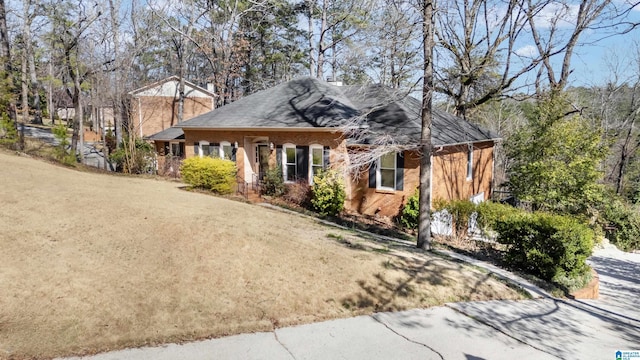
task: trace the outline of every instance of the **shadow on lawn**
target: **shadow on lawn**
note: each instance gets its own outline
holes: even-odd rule
[[[456,295],[444,294],[434,287],[445,287],[455,284],[458,280],[450,273],[456,273],[464,269],[463,264],[445,263],[439,258],[425,260],[392,255],[388,255],[392,257],[381,265],[392,274],[400,274],[400,276],[390,276],[387,272],[383,271],[374,275],[374,281],[358,280],[361,291],[356,294],[344,298],[340,301],[344,307],[350,309],[367,309],[375,312],[390,311],[398,311],[407,309],[409,304],[414,307],[418,304],[425,306],[439,305],[444,302],[453,301],[468,300],[476,296],[482,296],[480,290],[483,283],[491,278],[491,274],[484,274],[473,284],[469,286],[469,293],[464,295]]]

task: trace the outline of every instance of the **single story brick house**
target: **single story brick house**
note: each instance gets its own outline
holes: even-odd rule
[[[417,150],[421,133],[420,100],[379,85],[355,86],[336,86],[314,78],[305,77],[287,82],[251,95],[151,136],[160,157],[170,152],[188,157],[197,156],[215,156],[226,157],[236,162],[239,180],[249,184],[259,181],[265,170],[280,165],[286,182],[303,181],[312,183],[314,173],[328,167],[341,169],[345,177],[347,196],[345,208],[364,214],[387,216],[395,216],[419,185],[419,154]],[[449,114],[436,110],[433,117],[432,130],[432,199],[470,199],[477,202],[487,199],[491,196],[494,144],[499,138],[496,134]]]
[[[130,127],[137,136],[146,137],[169,128],[178,123],[179,91],[180,77],[172,76],[129,92],[130,100]],[[187,120],[210,111],[214,109],[217,95],[210,91],[185,80],[185,95],[183,106],[183,119]]]

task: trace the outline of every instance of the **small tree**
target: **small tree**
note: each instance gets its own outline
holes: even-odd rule
[[[71,165],[76,163],[76,159],[74,155],[70,153],[68,148],[70,144],[69,140],[66,126],[61,123],[52,129],[52,133],[53,131],[54,136],[58,143],[54,151],[57,160],[67,165]]]
[[[15,146],[18,141],[18,133],[13,122],[9,118],[8,114],[4,113],[0,119],[0,145],[6,145],[10,147]]]
[[[529,117],[529,124],[516,133],[505,145],[508,156],[512,161],[508,169],[508,185],[512,193],[520,200],[530,202],[534,209],[541,209],[559,212],[568,212],[576,214],[586,214],[603,196],[603,187],[599,182],[602,176],[598,166],[606,155],[605,148],[601,143],[601,134],[599,129],[595,128],[580,115],[566,116],[568,103],[560,93],[551,93],[537,103]]]

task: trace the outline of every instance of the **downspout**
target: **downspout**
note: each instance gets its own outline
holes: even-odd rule
[[[143,137],[142,122],[142,117],[141,104],[141,100],[139,96],[138,99],[138,108],[139,108],[138,113],[139,121],[140,135],[141,139]]]

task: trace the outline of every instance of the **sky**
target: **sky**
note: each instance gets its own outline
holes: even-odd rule
[[[609,36],[610,30],[589,30],[582,34],[580,41],[581,45],[575,49],[571,65],[570,86],[588,86],[603,85],[614,78],[613,72],[617,72],[616,82],[620,83],[635,75],[637,78],[640,65],[632,63],[639,58],[638,52],[640,47],[640,26],[632,31],[621,35]],[[538,27],[543,29],[558,17],[559,12],[564,14],[558,23],[561,30],[570,31],[573,25],[572,20],[577,12],[578,0],[565,0],[565,4],[571,4],[563,11],[558,0],[557,7],[549,6],[537,16]],[[529,39],[519,40],[516,46],[516,53],[524,57],[536,52],[533,42]],[[640,23],[640,4],[628,14],[627,21]],[[7,0],[8,7],[19,14],[22,0]],[[527,77],[518,80],[520,84],[531,83],[536,73],[530,73]],[[122,0],[122,6],[123,12],[131,6],[131,0]],[[551,59],[558,69],[561,61],[561,56],[557,56]],[[156,0],[155,4],[171,2],[169,0]],[[616,1],[639,1],[637,0],[612,0]],[[496,9],[496,14],[499,15],[500,10]],[[101,3],[105,0],[97,0]]]
[[[640,26],[625,34],[613,35],[611,29],[598,29],[585,31],[580,38],[579,45],[575,50],[571,62],[571,68],[572,72],[569,78],[569,86],[594,86],[603,85],[610,81],[622,82],[631,80],[640,76]],[[533,42],[520,43],[516,53],[525,56],[535,51]],[[637,5],[633,10],[629,12],[626,21],[640,23],[640,5]],[[560,70],[563,53],[551,59],[554,65]],[[571,30],[573,25],[569,20],[560,25],[567,30]],[[553,13],[553,9],[549,9],[549,13],[540,15],[543,21],[545,16],[549,19]],[[575,15],[570,11],[566,18],[571,18]],[[530,73],[530,78],[535,75]]]

